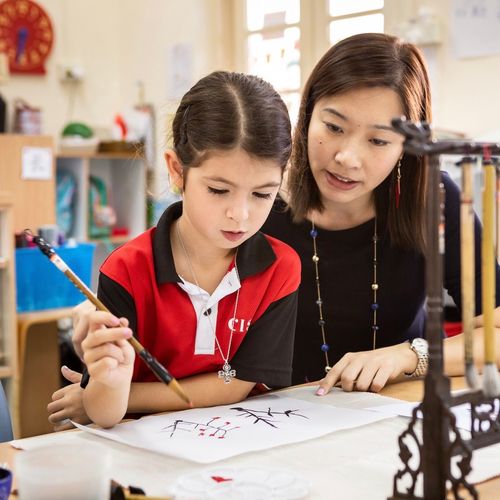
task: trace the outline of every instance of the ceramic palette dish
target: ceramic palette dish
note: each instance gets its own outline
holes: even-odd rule
[[[270,470],[254,468],[218,468],[185,475],[178,478],[173,491],[176,500],[210,500],[215,499],[248,500],[296,500],[305,498],[309,491],[309,485],[304,479],[292,473],[281,470]]]

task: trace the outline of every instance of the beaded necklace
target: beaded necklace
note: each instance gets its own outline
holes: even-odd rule
[[[321,350],[324,354],[325,358],[325,373],[329,372],[331,368],[328,353],[330,346],[327,342],[325,329],[326,323],[323,314],[323,301],[321,293],[319,270],[319,263],[320,259],[318,255],[316,238],[318,237],[318,230],[315,228],[314,219],[311,223],[313,228],[309,231],[313,241],[313,253],[312,260],[314,264],[315,272],[315,279],[317,295],[316,303],[319,311],[319,319],[318,324],[320,328],[322,339]],[[378,241],[377,224],[377,220],[375,217],[374,227],[374,231],[372,239],[373,245],[373,268],[371,290],[372,288],[372,302],[370,306],[372,315],[372,349],[376,349],[377,335],[379,328],[377,324],[377,313],[379,306],[377,299],[377,292],[379,288],[377,280],[377,245]]]

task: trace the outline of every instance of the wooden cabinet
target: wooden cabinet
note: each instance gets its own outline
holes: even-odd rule
[[[22,437],[21,418],[20,409],[23,403],[22,383],[20,379],[18,339],[17,330],[15,270],[14,233],[29,228],[35,231],[42,225],[56,223],[55,157],[52,136],[35,136],[11,134],[0,134],[0,360],[0,375],[8,397],[15,436]],[[58,366],[38,365],[37,379],[43,385],[46,379],[45,374],[47,370],[59,370]],[[30,360],[22,358],[29,366],[33,366],[33,359],[38,359],[41,351],[33,348],[34,356]],[[50,399],[44,398],[39,405],[44,413],[42,421],[46,421],[46,406]],[[33,155],[39,155],[44,159],[42,163],[33,162]],[[32,418],[29,412],[23,414],[23,418]],[[43,169],[43,175],[38,175],[37,168]],[[26,163],[30,163],[30,168],[26,168]],[[57,350],[57,337],[54,346]],[[31,163],[26,160],[31,157]]]
[[[14,262],[13,202],[12,198],[5,193],[0,192],[0,377],[8,398],[14,431],[17,432],[19,426],[18,415],[18,372],[16,322],[15,293]]]
[[[145,163],[138,155],[130,153],[100,153],[87,155],[67,153],[59,153],[56,164],[58,172],[65,170],[73,174],[76,181],[75,219],[72,232],[68,235],[82,241],[89,240],[88,228],[89,214],[89,175],[100,177],[106,184],[108,196],[108,203],[114,208],[116,215],[116,227],[126,228],[129,234],[110,238],[112,243],[120,243],[138,235],[146,230],[146,168]]]
[[[39,226],[46,224],[52,224],[56,223],[55,200],[55,165],[53,151],[53,138],[48,136],[32,136],[9,134],[0,134],[0,192],[6,192],[11,196],[13,212],[12,219],[12,233],[30,228],[35,232]],[[44,179],[26,178],[23,174],[23,159],[26,149],[46,151],[50,157],[50,175]]]

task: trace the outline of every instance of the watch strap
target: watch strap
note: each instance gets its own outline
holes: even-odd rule
[[[416,354],[418,359],[416,369],[411,373],[405,373],[406,376],[411,377],[420,377],[426,375],[428,368],[429,359],[428,354],[428,345],[425,339],[418,338],[411,341],[409,344],[410,349]]]

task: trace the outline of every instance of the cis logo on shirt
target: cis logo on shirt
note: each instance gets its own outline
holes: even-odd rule
[[[234,333],[244,333],[248,330],[251,323],[251,320],[239,319],[235,318],[231,318],[228,322],[228,326],[231,331],[232,329]]]

